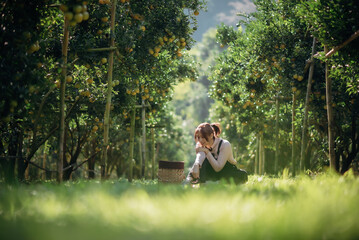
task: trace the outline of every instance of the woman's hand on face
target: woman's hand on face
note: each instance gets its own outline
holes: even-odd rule
[[[196,150],[196,155],[199,151],[197,149],[201,147],[202,147],[202,145],[198,143],[197,143],[195,148]]]
[[[203,153],[208,154],[209,150],[207,148],[203,147],[196,147],[196,151],[197,153],[200,152],[205,152]]]

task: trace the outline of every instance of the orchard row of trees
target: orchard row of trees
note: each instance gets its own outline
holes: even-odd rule
[[[139,165],[139,160],[149,156],[145,149],[156,143],[142,143],[142,154],[133,150],[138,138],[152,133],[152,139],[157,138],[156,149],[158,155],[176,160],[181,151],[177,143],[182,134],[181,129],[173,129],[173,120],[166,106],[171,97],[173,86],[180,81],[195,80],[198,75],[195,62],[186,53],[192,46],[194,42],[190,35],[196,30],[196,16],[204,6],[204,2],[197,0],[152,0],[148,1],[134,0],[91,0],[87,1],[71,0],[56,1],[44,0],[27,1],[21,0],[1,2],[0,67],[1,82],[0,115],[0,165],[2,178],[9,182],[24,180],[26,170],[31,166],[30,173],[37,177],[37,169],[56,174],[59,181],[70,179],[73,172],[87,165],[88,176],[93,178],[96,171],[101,170],[101,176],[105,178],[116,172],[118,176],[125,175],[130,178],[148,176],[149,162]]]
[[[238,141],[238,152],[244,156],[251,156],[247,163],[249,171],[277,173],[285,168],[291,169],[294,174],[301,170],[321,170],[325,165],[343,173],[348,170],[352,163],[358,161],[359,141],[359,65],[358,61],[359,57],[359,2],[352,0],[307,1],[293,0],[284,1],[256,0],[257,12],[248,15],[242,14],[245,19],[238,24],[238,29],[226,26],[218,27],[217,40],[228,47],[218,59],[210,77],[212,81],[210,92],[211,96],[218,101],[212,113],[212,118],[218,119],[231,129],[226,133],[233,143]]]

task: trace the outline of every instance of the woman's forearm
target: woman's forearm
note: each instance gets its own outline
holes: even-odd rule
[[[222,170],[226,162],[226,159],[222,156],[220,157],[216,160],[210,152],[207,155],[206,153],[207,158],[213,169],[217,172],[218,172]]]
[[[195,164],[199,164],[199,166],[202,166],[203,163],[205,158],[206,157],[204,152],[198,152],[196,155]]]

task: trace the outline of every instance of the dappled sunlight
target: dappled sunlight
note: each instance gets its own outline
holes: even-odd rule
[[[32,202],[32,205],[26,206],[29,208],[28,212],[30,215],[37,214],[43,218],[50,220],[54,220],[65,215],[65,216],[71,213],[70,209],[72,210],[78,208],[74,208],[67,205],[66,202],[62,201],[61,199],[56,197],[56,195],[52,193],[52,194],[47,195],[39,197],[36,201]]]

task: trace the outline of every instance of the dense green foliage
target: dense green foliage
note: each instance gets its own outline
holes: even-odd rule
[[[316,176],[300,176],[295,179],[288,179],[286,175],[281,178],[274,178],[251,176],[247,184],[239,186],[219,183],[209,183],[198,188],[178,185],[164,185],[153,182],[134,181],[133,185],[124,180],[103,182],[91,181],[75,181],[59,185],[48,183],[14,186],[0,185],[0,238],[5,239],[55,239],[105,239],[109,238],[132,239],[280,239],[355,239],[359,237],[357,217],[359,213],[357,208],[358,196],[358,179],[352,175],[342,176],[325,174]]]
[[[204,5],[203,1],[194,0],[172,1],[158,1],[118,0],[116,7],[114,32],[110,31],[110,11],[113,1],[103,0],[80,1],[76,0],[52,1],[32,1],[29,5],[26,1],[16,0],[1,3],[1,83],[2,92],[0,102],[1,119],[0,124],[0,166],[1,174],[7,181],[22,180],[30,162],[48,169],[55,169],[59,139],[60,85],[63,71],[66,67],[65,114],[65,134],[64,179],[69,179],[80,163],[88,163],[88,168],[92,173],[96,170],[94,163],[101,159],[99,153],[103,148],[103,131],[105,123],[104,117],[107,89],[112,88],[110,153],[113,157],[106,167],[106,171],[109,176],[115,169],[119,175],[127,170],[130,113],[135,106],[146,102],[152,107],[146,111],[146,126],[156,128],[157,147],[162,147],[163,158],[178,157],[169,154],[177,148],[176,144],[182,133],[173,127],[172,120],[166,105],[172,98],[172,89],[179,81],[194,80],[197,76],[196,64],[186,53],[192,46],[194,41],[191,36],[196,27],[196,17]],[[115,56],[112,86],[108,86],[109,42],[112,35],[115,39]],[[67,64],[64,64],[62,47],[65,18],[69,21],[69,46],[67,50]],[[136,137],[141,136],[140,121],[141,112],[137,110],[136,115]],[[36,179],[39,173],[30,171],[30,176]],[[44,157],[46,165],[40,160],[39,156]],[[178,139],[168,143],[167,138]]]
[[[263,136],[266,159],[266,172],[274,172],[274,154],[279,153],[279,168],[289,167],[293,169],[298,168],[299,159],[291,159],[292,148],[300,154],[305,100],[308,85],[309,67],[308,61],[311,57],[313,37],[317,37],[315,64],[309,99],[309,141],[305,147],[305,168],[320,170],[329,163],[326,153],[328,150],[327,131],[328,133],[325,77],[325,61],[331,66],[330,76],[333,81],[332,91],[333,99],[332,103],[335,124],[333,128],[336,147],[336,158],[338,170],[345,172],[357,156],[359,143],[358,132],[359,119],[357,110],[359,102],[357,85],[358,63],[354,58],[358,58],[358,38],[329,59],[323,58],[325,44],[331,49],[342,43],[358,30],[358,1],[281,1],[259,0],[255,1],[257,12],[247,15],[245,20],[241,21],[238,29],[222,25],[218,30],[218,40],[220,44],[228,45],[228,49],[219,57],[211,75],[212,84],[210,92],[211,96],[221,103],[212,114],[212,119],[220,119],[225,126],[229,125],[231,141],[242,139],[242,152],[251,157],[247,162],[249,168],[254,169],[254,153],[258,152],[256,141]],[[279,98],[278,122],[276,116],[276,102]],[[292,122],[296,133],[293,140],[292,133]],[[276,141],[276,126],[278,126],[278,141]],[[295,114],[294,121],[292,121],[292,107]],[[293,107],[293,97],[297,101]]]

